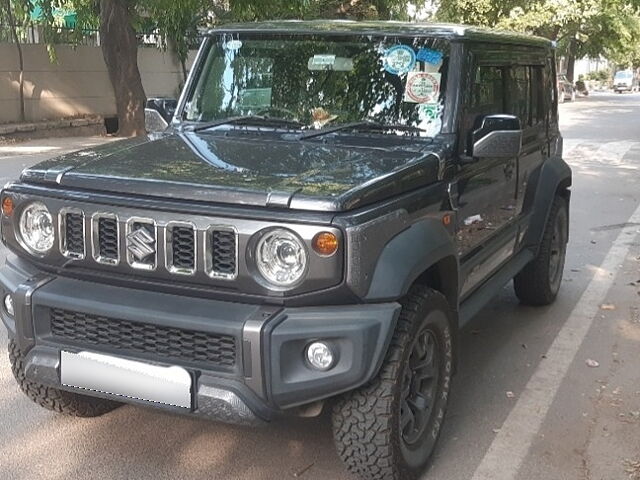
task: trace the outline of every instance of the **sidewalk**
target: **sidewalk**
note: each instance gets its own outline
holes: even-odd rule
[[[106,134],[103,116],[88,116],[80,118],[72,118],[34,122],[7,124],[0,124],[0,145],[34,139],[38,139],[56,137],[74,137],[104,135]]]

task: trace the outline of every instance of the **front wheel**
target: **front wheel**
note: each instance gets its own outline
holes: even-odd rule
[[[350,472],[368,480],[407,480],[419,477],[428,463],[442,428],[448,400],[452,370],[451,312],[448,303],[442,294],[426,287],[414,286],[405,300],[395,332],[384,362],[377,377],[367,385],[345,395],[336,405],[333,412],[333,426],[334,438],[338,452]]]
[[[537,306],[549,305],[556,299],[562,280],[566,256],[569,224],[568,203],[563,197],[556,196],[553,203],[537,256],[514,278],[514,286],[516,295],[523,304]]]

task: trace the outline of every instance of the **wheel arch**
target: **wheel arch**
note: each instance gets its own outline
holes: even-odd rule
[[[533,212],[523,244],[524,247],[532,249],[533,253],[537,255],[542,238],[551,210],[554,199],[558,195],[564,198],[569,206],[571,196],[572,174],[571,169],[567,163],[560,158],[553,158],[546,161],[541,170],[536,189],[535,196],[533,200]]]
[[[414,285],[426,286],[442,294],[446,299],[450,307],[451,328],[454,357],[454,369],[457,362],[459,319],[458,315],[459,303],[459,281],[460,273],[458,256],[455,247],[455,240],[439,218],[426,218],[414,224],[394,237],[384,248],[377,262],[366,299],[368,301],[396,301],[405,297]]]
[[[428,217],[415,223],[395,236],[386,244],[377,260],[365,300],[369,302],[396,301],[406,296],[412,285],[417,283],[426,284],[444,294],[453,310],[458,311],[459,262],[455,249],[455,240],[452,233],[445,227],[439,217]]]

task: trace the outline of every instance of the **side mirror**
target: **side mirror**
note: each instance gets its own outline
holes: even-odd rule
[[[471,134],[469,155],[474,158],[512,158],[520,155],[522,149],[523,133],[520,121],[518,117],[511,115],[488,115],[479,117],[476,121],[477,127]]]
[[[145,108],[145,128],[148,133],[153,133],[162,132],[166,130],[169,125],[160,113],[156,109]]]
[[[145,125],[148,132],[160,132],[166,130],[170,123],[177,106],[177,100],[172,98],[156,97],[148,98],[145,107]]]

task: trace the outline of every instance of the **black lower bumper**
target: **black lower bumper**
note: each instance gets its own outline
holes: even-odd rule
[[[288,409],[331,397],[358,387],[373,378],[383,361],[400,308],[396,303],[365,305],[292,308],[224,302],[218,300],[169,295],[151,290],[125,288],[46,274],[19,258],[11,257],[0,273],[0,295],[12,295],[15,313],[13,317],[2,308],[2,319],[11,336],[26,355],[27,377],[34,381],[63,389],[75,390],[60,383],[60,352],[94,352],[156,365],[176,365],[188,370],[193,376],[193,407],[186,412],[182,408],[178,411],[234,423],[253,424],[268,420]],[[328,342],[337,353],[337,362],[328,372],[315,370],[306,363],[304,352],[307,345],[316,339]],[[118,397],[121,402],[142,403],[137,400]],[[113,398],[111,394],[91,392],[97,396]]]

